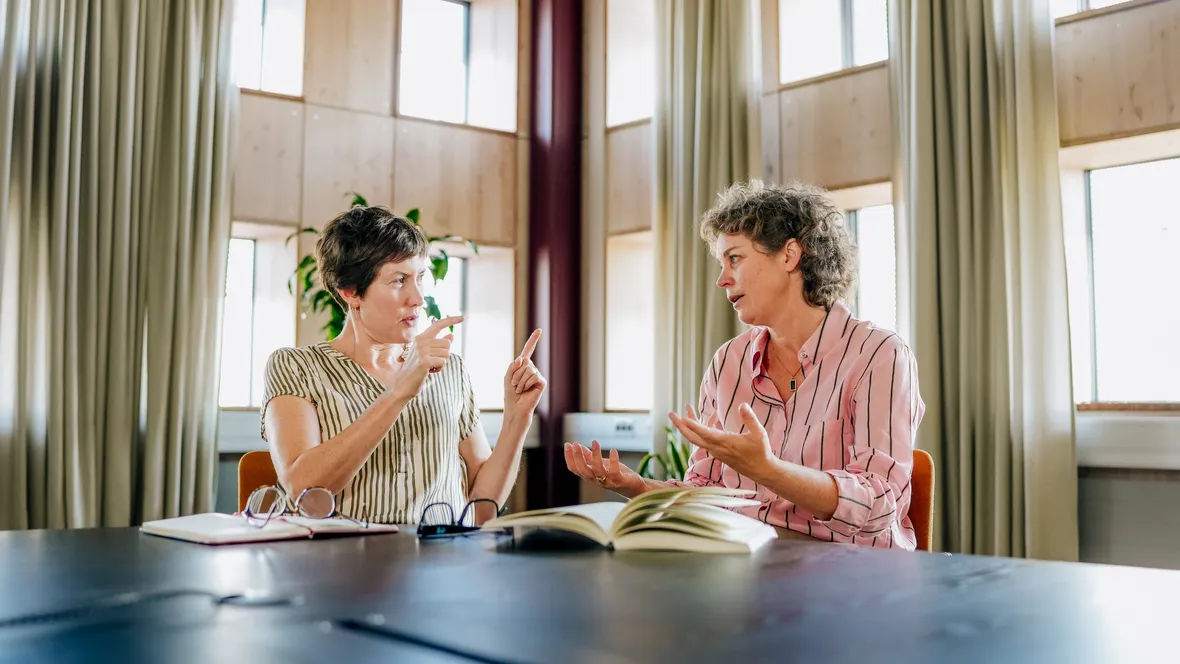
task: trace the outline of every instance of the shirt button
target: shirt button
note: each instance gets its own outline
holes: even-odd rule
[[[806,359],[808,356],[806,352],[803,352],[799,354],[802,358]]]

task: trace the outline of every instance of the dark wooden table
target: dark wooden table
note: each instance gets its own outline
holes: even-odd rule
[[[495,534],[423,543],[408,534],[211,547],[148,536],[132,529],[0,533],[0,662],[316,662],[322,664],[365,662],[810,662],[905,663],[994,662],[1180,662],[1180,572],[935,554],[910,554],[808,542],[780,541],[754,557],[529,549]],[[86,606],[123,597],[127,605],[61,616],[36,624],[13,624],[13,618]],[[213,597],[249,592],[253,599],[295,600],[293,604],[257,606],[215,602]]]

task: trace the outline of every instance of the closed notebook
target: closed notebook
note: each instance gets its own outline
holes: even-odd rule
[[[760,504],[748,498],[755,492],[715,487],[661,489],[645,493],[626,503],[606,502],[530,511],[499,517],[484,524],[484,529],[505,528],[536,528],[573,533],[615,550],[663,550],[714,553],[750,553],[756,551],[778,536],[772,526],[728,509]]]
[[[248,524],[242,516],[219,513],[205,513],[146,522],[141,527],[142,532],[160,536],[205,544],[227,544],[318,537],[326,535],[360,535],[398,532],[398,526],[390,524],[369,524],[368,528],[341,518],[316,519],[294,516],[273,517],[266,525],[260,528]]]

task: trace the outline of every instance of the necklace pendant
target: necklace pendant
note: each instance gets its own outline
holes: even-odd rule
[[[789,383],[789,388],[791,392],[795,392],[797,387],[797,383],[795,379],[792,378]]]

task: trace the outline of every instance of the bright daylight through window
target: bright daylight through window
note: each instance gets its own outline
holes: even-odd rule
[[[1175,191],[1180,179],[1180,158],[1089,171],[1088,175],[1089,205],[1089,284],[1071,284],[1071,295],[1090,293],[1090,330],[1074,330],[1075,354],[1089,352],[1089,361],[1074,364],[1090,372],[1074,385],[1081,384],[1077,401],[1124,402],[1180,402],[1180,380],[1163,367],[1180,367],[1180,344],[1176,343],[1176,330],[1180,328],[1180,249],[1180,217],[1176,213]]]
[[[236,84],[242,88],[293,96],[302,96],[303,87],[304,38],[305,34],[305,0],[236,0],[233,35],[233,71]]]
[[[888,59],[888,39],[887,0],[779,0],[779,74],[781,84],[796,81]]]
[[[468,73],[470,39],[469,28],[470,3],[453,0],[401,0],[401,42],[398,102],[400,114],[429,119],[464,124],[468,118]]]

